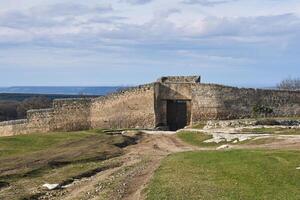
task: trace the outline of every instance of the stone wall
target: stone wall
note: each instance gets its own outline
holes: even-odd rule
[[[31,110],[27,112],[27,127],[28,131],[33,132],[46,132],[51,131],[51,127],[53,122],[53,110],[55,109],[41,109],[37,110]]]
[[[91,108],[91,114],[90,119],[92,128],[136,128],[140,127],[147,128],[152,128],[155,126],[154,101],[154,88],[153,84],[145,85],[120,92],[107,96],[94,99],[93,100]]]
[[[17,120],[2,122],[0,122],[0,137],[3,136],[10,136],[14,135],[25,134],[29,133],[29,131],[31,130],[27,129],[27,121],[26,119],[24,120]]]
[[[225,119],[248,118],[253,115],[253,107],[257,105],[267,106],[273,109],[273,116],[300,116],[300,91],[294,91],[265,90],[253,89],[243,89],[213,84],[199,84],[200,77],[192,77],[165,77],[155,83],[132,88],[106,96],[93,99],[64,99],[54,100],[53,104],[53,108],[49,109],[36,110],[28,111],[26,120],[19,120],[0,123],[0,136],[5,136],[38,132],[83,130],[93,128],[153,128],[162,124],[165,125],[167,120],[166,114],[168,101],[178,100],[187,102],[187,123],[204,120],[215,119]]]
[[[81,99],[76,98],[78,99],[62,99],[54,100],[53,105],[53,114],[51,126],[51,131],[72,131],[88,129],[91,127],[89,118],[90,114],[90,110],[92,99],[85,98]]]
[[[6,136],[33,133],[37,132],[41,133],[53,131],[68,131],[83,130],[93,128],[136,128],[140,127],[145,128],[152,128],[155,126],[154,107],[154,85],[152,84],[131,88],[106,96],[93,99],[58,99],[53,101],[53,107],[49,109],[31,110],[27,112],[27,120],[18,120],[0,123],[0,136]]]
[[[209,119],[224,119],[247,118],[253,116],[253,107],[257,105],[267,106],[273,109],[273,113],[272,116],[300,116],[300,92],[298,91],[265,90],[259,89],[247,89],[231,87],[213,84],[192,84],[192,121],[194,122]]]
[[[90,120],[89,122],[90,111],[91,99],[81,99],[60,99],[54,100],[53,104],[53,108],[47,109],[31,110],[27,112],[27,119],[23,120],[17,120],[5,122],[0,123],[0,136],[7,136],[34,133],[38,132],[43,133],[51,131],[68,131],[88,129],[90,128]]]

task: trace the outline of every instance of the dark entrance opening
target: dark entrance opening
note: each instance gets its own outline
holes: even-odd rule
[[[186,126],[188,121],[187,116],[187,101],[177,100],[168,100],[167,103],[167,124],[169,128],[169,130],[174,131],[185,127]]]

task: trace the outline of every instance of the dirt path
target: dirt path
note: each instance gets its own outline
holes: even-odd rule
[[[109,160],[108,162],[121,162],[123,165],[109,169],[99,173],[92,177],[76,181],[65,189],[61,190],[52,191],[41,197],[40,199],[58,199],[63,200],[84,199],[111,199],[115,200],[120,199],[137,200],[145,198],[144,189],[154,173],[155,170],[159,167],[161,160],[172,153],[187,151],[198,150],[200,149],[184,143],[175,136],[177,135],[167,134],[161,134],[144,134],[142,138],[138,143],[138,144],[126,147],[125,152],[126,152],[123,156]]]
[[[145,189],[155,171],[160,165],[161,160],[170,154],[178,152],[201,150],[205,150],[208,148],[199,148],[185,143],[178,139],[176,135],[171,133],[162,134],[159,132],[144,133],[139,142],[135,145],[129,146],[125,148],[125,155],[111,159],[103,162],[111,163],[116,162],[121,164],[98,173],[91,177],[78,180],[74,182],[65,189],[48,192],[39,199],[48,199],[71,200],[75,199],[86,200],[95,200],[102,199],[117,200],[121,199],[130,200],[136,200],[145,199]],[[280,136],[276,135],[277,140],[271,141],[265,144],[245,145],[235,145],[231,148],[236,149],[269,148],[282,149],[280,148],[299,149],[300,147],[300,136]]]

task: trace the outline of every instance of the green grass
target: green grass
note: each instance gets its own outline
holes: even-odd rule
[[[272,127],[274,128],[255,128],[253,129],[245,128],[241,131],[244,133],[254,133],[269,134],[292,135],[300,135],[300,129],[293,129],[277,127]]]
[[[27,153],[41,150],[49,148],[60,143],[84,138],[93,134],[94,133],[86,132],[71,132],[69,133],[56,133],[36,134],[32,134],[15,136],[7,137],[0,137],[0,157],[15,155]]]
[[[204,143],[204,141],[211,139],[212,139],[212,136],[210,135],[205,134],[200,132],[182,131],[178,133],[177,132],[177,136],[183,141],[189,144],[200,147],[213,147],[224,144],[225,143]]]
[[[164,160],[151,181],[146,191],[148,200],[164,199],[165,200],[183,199],[196,200],[264,200],[296,200],[300,199],[300,171],[295,168],[300,166],[300,151],[280,151],[236,150],[234,151],[209,151],[180,153],[171,155]]]
[[[0,182],[8,183],[12,185],[3,192],[0,192],[0,199],[21,199],[24,197],[30,197],[31,191],[40,186],[46,182],[53,183],[61,183],[71,178],[102,169],[101,167],[113,167],[119,164],[113,160],[124,153],[122,147],[132,144],[134,144],[135,138],[128,137],[118,134],[105,133],[100,130],[89,130],[89,131],[36,134],[21,135],[9,137],[0,138]]]
[[[282,141],[285,139],[280,139],[272,137],[268,137],[270,138],[262,138],[247,140],[239,143],[239,144],[252,145],[259,145],[270,144],[276,142]]]

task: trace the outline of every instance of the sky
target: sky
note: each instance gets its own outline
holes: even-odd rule
[[[286,77],[300,77],[300,0],[294,0],[83,0],[0,0],[0,86],[87,86],[132,85],[141,84],[154,81],[159,77],[169,75],[201,75],[203,82],[215,83],[245,87],[272,87]]]

